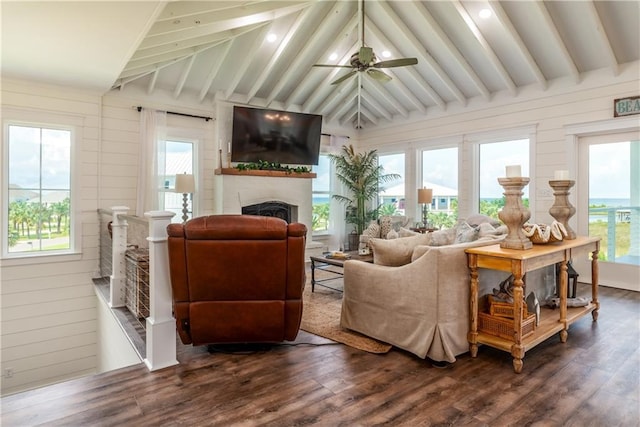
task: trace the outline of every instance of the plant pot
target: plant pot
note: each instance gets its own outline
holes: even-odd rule
[[[359,244],[359,235],[355,233],[350,233],[348,236],[348,246],[349,244],[348,250],[351,251],[358,250]]]

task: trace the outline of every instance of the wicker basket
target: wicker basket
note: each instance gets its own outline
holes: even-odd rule
[[[125,254],[126,268],[126,281],[125,304],[131,313],[140,319],[145,318],[149,316],[149,253],[148,249],[140,248],[126,250]]]
[[[490,315],[495,316],[513,319],[514,317],[514,307],[513,303],[504,302],[498,301],[491,295],[488,296],[489,312]],[[525,303],[522,306],[522,316],[524,320],[528,315],[527,307]]]
[[[514,323],[513,319],[495,316],[485,313],[478,313],[478,330],[485,333],[510,340],[514,340]],[[522,331],[521,336],[524,338],[530,335],[535,331],[536,325],[536,318],[535,314],[531,314],[522,320]]]

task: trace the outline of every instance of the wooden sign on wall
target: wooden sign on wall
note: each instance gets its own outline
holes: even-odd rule
[[[618,117],[637,114],[640,114],[640,96],[631,97],[616,99],[614,101],[614,117]]]

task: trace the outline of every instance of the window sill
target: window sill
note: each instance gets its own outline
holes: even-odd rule
[[[82,260],[82,253],[78,252],[72,253],[48,254],[19,254],[8,256],[6,256],[0,260],[0,267],[6,267],[26,265],[31,265],[48,263],[59,262],[69,262]]]

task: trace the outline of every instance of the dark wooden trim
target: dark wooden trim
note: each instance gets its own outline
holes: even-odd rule
[[[301,173],[281,171],[269,170],[241,170],[234,168],[219,168],[215,170],[215,175],[234,175],[257,176],[277,177],[292,178],[316,178],[317,174],[312,172],[306,173]]]

